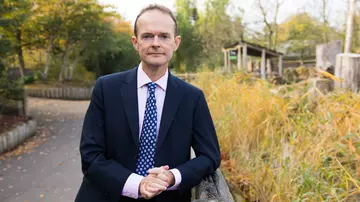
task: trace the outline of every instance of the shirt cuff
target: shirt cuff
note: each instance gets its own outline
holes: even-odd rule
[[[144,177],[134,173],[133,173],[128,177],[127,181],[126,181],[122,191],[122,195],[128,197],[135,199],[139,198],[139,186],[141,181]]]
[[[175,178],[175,184],[167,189],[168,190],[177,190],[182,180],[181,174],[179,170],[177,169],[172,169],[168,171],[172,172]]]

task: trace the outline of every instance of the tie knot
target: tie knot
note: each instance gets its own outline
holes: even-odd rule
[[[156,88],[157,84],[152,82],[151,82],[147,84],[149,91],[154,92]]]

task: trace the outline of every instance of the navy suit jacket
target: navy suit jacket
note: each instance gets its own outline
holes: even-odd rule
[[[139,126],[137,92],[137,67],[130,70],[100,77],[96,82],[88,109],[85,115],[80,145],[82,169],[84,175],[82,183],[75,200],[77,202],[123,202],[140,201],[120,195],[123,187],[130,174],[135,172],[139,149]],[[152,200],[162,202],[190,201],[191,193],[191,188],[199,184],[202,179],[213,172],[219,167],[221,159],[219,145],[214,126],[204,94],[201,90],[176,77],[169,72],[168,81],[155,154],[155,167],[169,165],[170,169],[176,168],[181,172],[182,180],[179,186],[179,190],[171,191],[165,191]],[[192,145],[197,157],[190,161],[190,149]]]

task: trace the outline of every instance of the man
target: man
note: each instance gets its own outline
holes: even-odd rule
[[[141,59],[140,65],[128,71],[100,77],[96,82],[89,107],[85,117],[80,147],[84,177],[75,201],[80,202],[120,202],[143,201],[147,200],[161,202],[183,202],[191,200],[191,188],[199,184],[202,179],[216,170],[220,164],[220,150],[213,122],[203,92],[199,89],[173,76],[168,69],[168,64],[180,43],[181,39],[177,32],[177,25],[175,17],[168,8],[157,5],[151,5],[141,11],[136,20],[132,40],[133,44]],[[196,158],[190,160],[190,151],[191,145],[196,153]]]

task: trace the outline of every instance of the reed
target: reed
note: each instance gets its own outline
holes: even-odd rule
[[[193,83],[204,91],[207,99],[216,128],[222,152],[222,163],[221,168],[234,194],[240,195],[247,201],[360,201],[360,96],[352,93],[343,92],[333,93],[325,95],[310,93],[308,85],[275,86],[264,81],[256,79],[244,73],[239,73],[232,75],[226,75],[210,72],[201,72]]]

